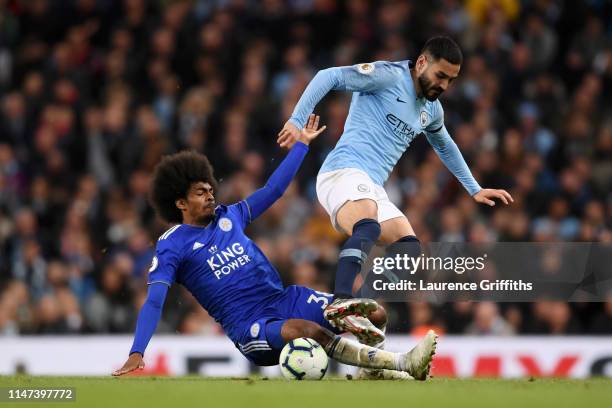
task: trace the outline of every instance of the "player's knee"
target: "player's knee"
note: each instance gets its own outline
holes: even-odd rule
[[[352,235],[354,225],[364,219],[378,219],[378,207],[375,201],[368,199],[364,199],[360,200],[347,202],[341,207],[336,216],[336,219],[339,225],[348,235]]]
[[[386,326],[387,322],[387,314],[385,309],[380,305],[379,306],[379,307],[368,315],[368,319],[378,328],[382,328]]]

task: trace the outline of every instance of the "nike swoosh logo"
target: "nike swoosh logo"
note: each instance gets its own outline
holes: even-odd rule
[[[398,97],[397,97],[396,101],[399,102],[404,103],[408,103],[402,100]]]

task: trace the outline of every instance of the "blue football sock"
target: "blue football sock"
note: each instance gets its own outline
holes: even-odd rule
[[[409,235],[401,238],[390,245],[386,249],[386,257],[392,257],[398,254],[406,254],[411,257],[416,258],[421,255],[421,247],[419,239],[413,235]]]
[[[415,258],[420,256],[422,251],[419,239],[413,235],[409,235],[401,238],[388,246],[386,247],[385,256],[390,258],[394,258],[396,254],[406,254],[411,257]],[[367,275],[363,284],[357,292],[357,297],[366,297],[373,298],[377,296],[372,286],[374,279],[381,279],[385,281],[391,281],[390,277],[392,273],[397,276],[396,272],[392,270],[388,270],[382,275],[377,275],[370,271]]]
[[[352,288],[355,279],[373,246],[380,236],[381,230],[380,224],[375,219],[362,219],[353,225],[353,231],[352,235],[345,243],[340,253],[337,271],[335,279],[335,285],[334,294],[336,298],[348,298],[352,297]]]

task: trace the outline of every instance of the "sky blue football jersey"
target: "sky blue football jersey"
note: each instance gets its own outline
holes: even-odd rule
[[[448,169],[453,173],[471,195],[477,193],[481,188],[472,175],[459,150],[444,126],[444,112],[439,100],[431,102],[424,98],[417,97],[415,88],[410,72],[411,62],[407,60],[395,62],[381,61],[351,66],[329,68],[319,71],[307,87],[297,104],[289,121],[299,128],[304,126],[309,115],[314,109],[317,103],[331,90],[349,91],[353,93],[351,102],[343,133],[335,147],[326,158],[320,170],[321,173],[347,168],[357,168],[367,173],[374,182],[382,186],[388,178],[395,165],[414,139],[420,135],[424,135]]]
[[[244,229],[249,222],[249,208],[245,201],[229,206],[220,205],[215,209],[216,219],[206,227],[199,227],[183,224],[172,227],[159,238],[156,248],[156,254],[149,273],[148,283],[162,282],[170,286],[175,282],[184,285],[216,321],[220,323],[228,336],[235,341],[240,335],[249,316],[256,316],[283,294],[283,286],[278,273],[259,248],[244,234]]]

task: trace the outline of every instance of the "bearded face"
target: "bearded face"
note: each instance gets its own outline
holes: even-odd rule
[[[421,75],[417,78],[423,95],[427,100],[431,101],[435,101],[444,91],[441,87],[437,86],[434,81],[427,77],[427,71]]]
[[[459,75],[460,65],[453,64],[443,59],[434,61],[432,57],[428,57],[421,55],[417,61],[417,73],[416,77],[421,91],[421,97],[425,97],[428,101],[434,101],[447,89],[450,83]]]

